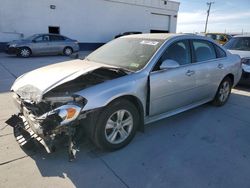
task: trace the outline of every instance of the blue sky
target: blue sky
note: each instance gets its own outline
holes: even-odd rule
[[[230,0],[226,1],[220,0],[213,0],[214,3],[211,8],[211,13],[209,18],[208,29],[209,32],[222,32],[237,33],[246,32],[250,32],[250,0]],[[177,32],[203,32],[204,30],[207,11],[208,7],[206,3],[210,0],[176,0],[181,3],[179,11],[178,18]]]

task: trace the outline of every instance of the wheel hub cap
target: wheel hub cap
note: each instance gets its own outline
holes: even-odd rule
[[[68,55],[72,54],[71,53],[71,50],[70,49],[66,49],[65,53]]]
[[[106,124],[105,129],[105,136],[108,142],[109,142],[112,144],[118,144],[124,141],[130,134],[132,130],[133,126],[133,119],[132,115],[129,111],[125,110],[119,110],[117,111],[111,115]]]
[[[21,51],[21,55],[25,57],[29,55],[29,51],[26,49],[22,49]]]
[[[221,102],[222,102],[226,101],[230,93],[230,84],[228,82],[224,82],[221,87],[220,90],[219,94],[220,92],[220,97],[219,98]]]

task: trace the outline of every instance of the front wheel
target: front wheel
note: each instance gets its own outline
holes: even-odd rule
[[[213,101],[213,104],[216,106],[221,106],[225,104],[228,100],[230,96],[232,87],[232,80],[230,78],[226,77],[221,83],[219,87],[215,97]]]
[[[29,48],[23,47],[24,48],[20,48],[19,53],[18,55],[22,57],[26,58],[31,56],[31,50]]]
[[[134,104],[127,100],[122,99],[120,100],[116,100],[106,107],[104,109],[101,113],[97,122],[94,134],[94,138],[93,141],[95,142],[96,146],[102,149],[107,150],[116,150],[121,148],[125,146],[132,140],[135,135],[139,122],[139,114],[137,109]]]

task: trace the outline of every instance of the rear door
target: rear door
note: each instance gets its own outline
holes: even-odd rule
[[[58,53],[62,53],[65,46],[65,38],[63,36],[57,35],[50,35],[50,46],[51,52],[56,54]]]
[[[31,49],[33,54],[46,54],[50,53],[50,47],[49,36],[47,35],[41,35],[37,37],[33,40],[33,41],[31,45]]]
[[[226,63],[226,55],[224,51],[220,48],[214,44],[206,40],[192,40],[191,44],[192,46],[194,59],[194,63],[196,72],[196,81],[197,91],[199,94],[198,99],[201,100],[208,99],[214,97],[215,94],[217,90],[219,84],[222,79],[223,75],[224,64]]]
[[[181,40],[176,42],[169,46],[163,54],[159,61],[150,74],[150,116],[152,116],[172,111],[177,109],[188,105],[194,103],[197,97],[195,78],[196,77],[195,73],[194,66],[191,62],[191,52],[189,42],[188,40]],[[164,70],[160,70],[159,67],[164,60],[171,59],[179,63],[181,67]]]

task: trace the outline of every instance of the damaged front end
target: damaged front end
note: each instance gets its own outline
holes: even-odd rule
[[[13,115],[6,123],[13,127],[16,139],[19,144],[23,146],[31,140],[34,140],[43,145],[48,153],[50,153],[54,150],[56,139],[62,135],[68,136],[69,144],[69,158],[70,160],[74,159],[77,149],[75,141],[76,130],[79,126],[87,117],[88,113],[95,111],[95,109],[85,111],[84,108],[88,101],[83,97],[79,95],[76,95],[77,92],[92,86],[126,75],[124,71],[108,68],[101,67],[85,74],[83,74],[71,80],[63,82],[61,84],[54,87],[48,84],[49,90],[43,91],[37,87],[27,84],[17,88],[14,83],[13,92],[14,101],[20,112],[18,115]]]
[[[20,110],[20,113],[17,115],[13,115],[6,123],[10,125],[14,128],[14,134],[18,143],[22,146],[28,143],[32,140],[36,140],[39,143],[43,145],[48,153],[51,153],[55,148],[54,142],[57,135],[64,135],[68,136],[69,140],[69,158],[70,160],[74,159],[77,149],[75,144],[74,137],[76,129],[79,125],[80,120],[86,118],[86,113],[81,111],[87,101],[80,96],[64,97],[60,99],[60,97],[54,97],[55,101],[50,98],[49,100],[41,102],[38,104],[32,103],[29,101],[22,100],[18,95],[14,93],[14,98],[16,104]]]

